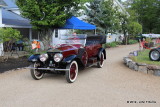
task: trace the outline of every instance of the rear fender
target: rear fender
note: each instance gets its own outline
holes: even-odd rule
[[[104,48],[102,48],[99,50],[98,57],[99,59],[101,56],[102,51],[104,55],[104,59],[106,59],[106,52]]]
[[[37,62],[39,59],[40,54],[34,54],[36,55],[31,55],[28,59],[29,62]]]

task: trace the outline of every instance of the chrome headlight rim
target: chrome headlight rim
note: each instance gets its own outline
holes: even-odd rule
[[[58,63],[59,62],[63,59],[63,54],[61,53],[56,53],[53,57],[54,61]]]
[[[45,62],[48,58],[48,54],[41,54],[39,57],[39,58],[41,62]]]

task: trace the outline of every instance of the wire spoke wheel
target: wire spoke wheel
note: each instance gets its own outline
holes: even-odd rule
[[[66,78],[67,82],[72,83],[76,80],[78,73],[78,66],[76,61],[73,61],[69,64],[68,64],[66,68],[69,70],[67,71],[66,72]]]
[[[29,70],[31,71],[31,75],[35,80],[39,80],[43,78],[44,74],[44,72],[40,70],[34,69]],[[32,67],[37,68],[39,67],[39,64],[35,62],[32,66],[31,64]]]
[[[104,63],[104,53],[102,51],[98,62],[97,63],[98,68],[102,68]]]
[[[160,52],[156,50],[152,50],[149,55],[151,60],[155,61],[160,60]]]

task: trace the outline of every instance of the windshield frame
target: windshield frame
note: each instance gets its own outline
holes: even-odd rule
[[[68,45],[75,44],[80,44],[84,46],[85,46],[86,42],[87,34],[73,34],[69,35],[61,35],[60,42],[62,44],[70,44]]]

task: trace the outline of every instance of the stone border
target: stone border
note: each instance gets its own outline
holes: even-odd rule
[[[156,76],[160,76],[160,66],[154,65],[150,65],[143,63],[137,63],[133,61],[130,57],[124,57],[123,60],[125,65],[131,69],[137,71],[142,72],[147,74],[151,74]]]

